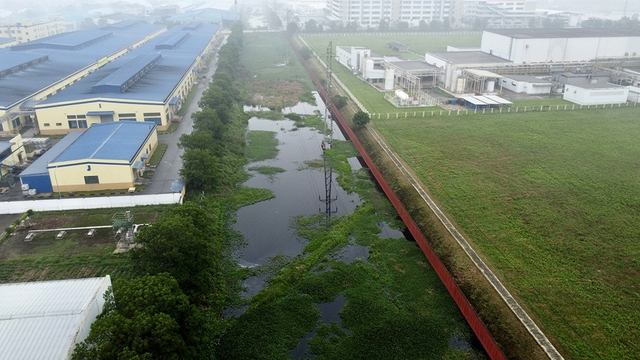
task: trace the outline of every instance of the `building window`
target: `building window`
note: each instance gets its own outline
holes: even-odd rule
[[[99,184],[99,181],[98,176],[84,176],[85,184]]]
[[[13,129],[14,128],[16,128],[21,125],[21,122],[19,117],[17,117],[12,120]]]
[[[45,123],[43,124],[45,127],[49,127],[50,125],[50,123]]]
[[[78,120],[78,127],[81,128],[85,128],[89,127],[87,125],[87,121],[85,120]]]
[[[76,116],[74,115],[67,115],[67,119],[72,120],[72,119],[76,119]]]
[[[117,115],[121,118],[135,118],[136,116],[136,114],[134,113],[125,113]]]
[[[84,115],[77,115],[77,118],[80,119],[86,119],[86,116]]]
[[[160,116],[162,115],[158,112],[156,113],[143,113],[143,116],[146,117],[155,117]]]
[[[62,126],[62,123],[56,123],[56,126]]]
[[[158,125],[162,125],[162,123],[161,118],[157,117],[159,118],[145,118],[144,121],[147,122],[153,122],[157,124]]]
[[[69,127],[70,129],[77,128],[78,128],[78,121],[76,120],[70,120],[69,122],[68,120]]]

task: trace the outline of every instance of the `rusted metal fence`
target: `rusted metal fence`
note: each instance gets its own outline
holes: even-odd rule
[[[331,113],[346,137],[351,140],[367,166],[385,194],[393,205],[409,231],[418,244],[450,294],[478,339],[491,359],[505,359],[504,355],[462,292],[453,279],[444,265],[437,256],[416,224],[386,181],[366,151],[346,122],[335,105],[331,104]],[[301,57],[295,44],[290,40],[292,48],[318,88],[319,93],[326,103],[327,95],[321,84],[305,60]]]

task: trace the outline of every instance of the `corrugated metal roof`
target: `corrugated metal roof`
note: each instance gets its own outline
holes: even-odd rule
[[[76,140],[54,159],[49,163],[48,168],[55,167],[55,163],[60,162],[88,159],[119,160],[131,162],[145,141],[155,129],[155,123],[147,122],[122,121],[118,122],[112,122],[93,125],[83,133]]]
[[[82,132],[71,132],[63,138],[57,143],[36,160],[28,167],[23,171],[21,172],[20,177],[46,174],[48,175],[47,167],[50,162],[59,155],[65,150],[79,137],[84,133]]]
[[[113,34],[104,40],[81,49],[71,51],[60,49],[38,49],[13,51],[9,48],[0,49],[0,56],[25,56],[25,54],[32,54],[49,55],[49,60],[45,62],[0,79],[0,109],[8,107],[27,98],[33,94],[74,73],[106,56],[121,50],[146,37],[161,30],[163,27],[159,25],[138,24],[124,31],[102,31]]]
[[[94,85],[92,86],[92,93],[109,92],[119,93],[124,92],[149,71],[154,66],[161,61],[162,57],[159,53],[140,54],[139,55]]]
[[[0,141],[0,153],[4,152],[5,150],[10,149],[13,144],[11,142],[5,141]]]
[[[76,342],[83,340],[78,338],[78,332],[85,320],[92,321],[86,318],[90,306],[96,301],[102,302],[103,293],[111,284],[110,277],[97,278],[6,284],[0,284],[0,343],[2,347],[0,354],[0,360],[45,359],[67,359]]]
[[[195,60],[205,49],[219,28],[218,24],[204,24],[195,31],[191,31],[182,44],[174,49],[168,49],[160,50],[163,59],[124,93],[102,93],[98,94],[92,93],[92,86],[115,72],[137,56],[152,53],[157,54],[156,45],[164,43],[177,34],[185,31],[178,27],[174,27],[157,37],[149,41],[125,55],[108,64],[74,84],[43,101],[37,108],[49,107],[59,102],[82,101],[89,99],[120,99],[157,102],[169,102],[176,85],[180,82],[186,73],[192,70],[192,66]],[[103,108],[109,104],[102,104]]]
[[[497,29],[485,30],[485,32],[497,34],[514,38],[523,39],[550,38],[559,38],[610,37],[615,37],[640,36],[640,29],[614,28],[556,28],[550,29],[541,28],[539,29]]]

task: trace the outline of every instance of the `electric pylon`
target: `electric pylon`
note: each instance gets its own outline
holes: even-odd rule
[[[325,215],[327,223],[329,223],[332,213],[338,210],[332,211],[332,201],[337,200],[332,198],[332,176],[333,170],[330,162],[325,155],[324,152],[332,147],[333,135],[333,122],[331,116],[331,105],[332,83],[332,70],[333,54],[332,41],[330,41],[326,51],[326,58],[327,64],[325,89],[326,93],[324,119],[322,148],[323,152],[323,159],[325,183]],[[327,126],[329,126],[329,130],[327,132]],[[323,201],[323,199],[318,200]]]

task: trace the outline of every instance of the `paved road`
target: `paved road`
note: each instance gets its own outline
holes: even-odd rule
[[[168,193],[173,182],[180,179],[179,171],[182,166],[182,161],[181,156],[184,151],[177,146],[181,135],[187,133],[191,133],[193,129],[193,125],[192,114],[200,110],[198,103],[203,93],[207,88],[212,76],[216,69],[217,51],[215,57],[211,64],[206,74],[201,74],[197,90],[182,119],[177,130],[172,133],[158,136],[159,143],[164,143],[169,145],[161,161],[158,165],[152,178],[146,189],[140,193],[150,194]],[[206,75],[206,80],[201,77]]]

